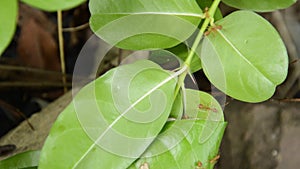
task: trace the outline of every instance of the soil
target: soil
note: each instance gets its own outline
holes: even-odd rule
[[[228,124],[223,140],[221,150],[221,158],[217,169],[295,169],[300,165],[300,161],[296,159],[300,156],[300,146],[299,142],[300,138],[300,103],[267,102],[259,104],[251,104],[234,101],[225,108],[225,114]]]

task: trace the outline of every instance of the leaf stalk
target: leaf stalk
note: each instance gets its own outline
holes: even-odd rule
[[[213,24],[214,20],[213,16],[214,16],[218,6],[221,0],[214,0],[214,1],[209,9],[206,9],[205,14],[205,19],[194,42],[187,58],[183,64],[189,68],[190,68],[190,65],[193,58],[196,50],[199,45],[204,33],[207,29],[208,26]],[[178,81],[177,86],[175,92],[175,97],[176,97],[182,85],[184,85],[184,80],[189,71],[188,69],[178,77]]]

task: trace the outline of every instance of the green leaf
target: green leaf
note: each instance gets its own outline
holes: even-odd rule
[[[60,10],[67,10],[75,7],[80,5],[81,4],[87,0],[20,0],[27,4],[40,9],[47,11],[52,12]]]
[[[89,5],[91,14],[90,23],[92,30],[105,41],[114,46],[122,48],[135,50],[148,49],[159,49],[172,47],[186,40],[197,28],[202,16],[202,12],[195,0],[150,0],[102,0],[103,1],[95,0],[91,0]]]
[[[182,95],[180,92],[176,97],[173,104],[171,112],[169,118],[178,119],[182,119],[183,115],[183,100]]]
[[[214,132],[218,126],[217,122],[224,121],[224,117],[222,109],[218,102],[210,94],[195,90],[187,89],[185,90],[186,100],[186,116],[189,118],[194,118],[196,112],[196,118],[200,120],[204,120],[204,126],[202,131],[200,134],[200,138],[199,142],[202,143],[206,142]]]
[[[186,112],[188,117],[195,117],[195,111],[197,115],[196,117],[201,120],[212,121],[224,121],[224,117],[223,113],[222,108],[216,99],[208,93],[196,90],[189,89],[185,89],[186,101]]]
[[[224,3],[230,6],[240,9],[245,9],[257,11],[262,12],[272,11],[274,10],[283,9],[288,7],[295,3],[298,0],[222,0]]]
[[[163,69],[168,70],[172,70],[170,71],[180,68],[183,62],[183,61],[179,59],[176,55],[171,52],[170,51],[161,49],[162,50],[157,50],[151,51],[148,59],[160,65]]]
[[[203,168],[208,169],[212,169],[215,163],[213,159],[218,156],[218,152],[219,148],[226,124],[225,122],[218,122],[218,127],[211,136],[205,143],[199,143],[199,134],[207,122],[200,120],[195,121],[193,120],[181,120],[177,122],[168,122],[165,127],[172,129],[172,134],[169,133],[160,135],[140,159],[133,164],[129,169],[140,169],[144,165],[148,165],[152,169],[175,169],[196,168],[199,162],[201,162]],[[167,151],[161,154],[155,156],[151,156],[153,152],[155,152],[159,149],[164,149],[168,148],[168,143],[176,142],[179,141],[181,142]],[[190,128],[191,124],[194,127]],[[183,134],[186,137],[182,137]]]
[[[196,168],[199,162],[201,162],[203,168],[208,169],[213,169],[215,162],[212,161],[218,154],[219,147],[220,145],[226,124],[225,122],[208,122],[201,120],[193,121],[195,120],[181,120],[177,122],[172,121],[166,124],[165,128],[169,128],[171,130],[170,132],[161,134],[147,150],[140,159],[133,164],[129,169],[140,169],[142,165],[148,165],[152,169],[175,169],[192,168]],[[207,141],[203,143],[199,143],[200,134],[203,129],[203,127],[210,123],[217,124],[217,128],[214,131],[211,136]],[[159,149],[169,149],[169,150],[161,154],[153,156]],[[180,142],[175,146],[170,149],[168,144],[173,142]]]
[[[186,44],[182,43],[174,47],[167,49],[167,50],[171,52],[175,55],[179,57],[182,61],[185,61],[187,58],[190,51],[189,47]],[[197,55],[198,54],[195,54],[192,59],[190,66],[189,66],[191,73],[193,73],[201,69],[202,69],[201,62],[201,61]]]
[[[201,59],[203,68],[205,73],[208,78],[216,87],[230,96],[237,99],[248,102],[258,102],[266,100],[274,94],[276,86],[277,85],[283,82],[287,75],[288,67],[288,58],[285,46],[279,35],[272,25],[259,15],[249,11],[238,11],[229,15],[215,24],[222,25],[222,30],[218,29],[212,30],[208,36],[204,40],[202,46]]]
[[[1,55],[7,47],[11,41],[13,37],[16,28],[17,18],[17,12],[18,8],[17,4],[17,0],[1,0],[0,3],[0,25],[1,23],[0,30],[0,57]]]
[[[27,152],[21,153],[11,157],[4,160],[0,161],[0,168],[3,169],[19,169],[32,168],[36,168],[38,165],[40,153],[40,151],[29,151]]]
[[[75,97],[73,101],[62,113],[54,124],[43,148],[40,161],[40,169],[67,168],[96,168],[127,168],[134,160],[140,156],[151,143],[159,133],[169,116],[174,98],[174,92],[177,81],[173,79],[178,76],[177,72],[172,74],[162,69],[156,64],[147,60],[143,60],[127,65],[121,66],[112,70],[83,88]]]
[[[217,101],[209,94],[195,90],[188,89],[183,92],[186,96],[186,104],[185,117],[189,119],[171,121],[167,123],[161,133],[141,157],[141,158],[132,165],[129,169],[133,169],[135,168],[140,169],[142,165],[152,169],[167,169],[198,168],[198,163],[201,162],[202,166],[200,167],[207,169],[212,169],[215,163],[211,160],[217,156],[220,144],[226,125],[224,121],[223,113],[221,108]],[[176,100],[174,105],[176,107]]]

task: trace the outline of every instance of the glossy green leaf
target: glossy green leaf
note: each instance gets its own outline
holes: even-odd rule
[[[167,49],[167,50],[171,52],[175,55],[177,56],[184,62],[187,58],[190,51],[189,47],[186,44],[182,43],[174,47]],[[202,69],[201,62],[201,61],[197,55],[196,53],[193,57],[189,68],[191,69],[189,70],[193,73],[201,69]]]
[[[178,120],[182,119],[183,115],[184,108],[183,107],[183,100],[182,95],[180,92],[176,97],[173,104],[171,112],[169,118],[172,119],[180,119]]]
[[[264,12],[276,10],[286,8],[290,6],[298,0],[222,0],[224,3],[230,6],[240,9],[245,9],[257,11]]]
[[[142,154],[160,132],[170,113],[174,99],[174,92],[176,84],[176,73],[172,74],[162,69],[156,64],[147,60],[143,60],[127,65],[121,66],[110,71],[85,87],[77,94],[72,102],[62,113],[54,124],[42,150],[39,168],[43,169],[64,168],[74,168],[78,169],[95,168],[126,168],[137,158]]]
[[[171,121],[167,123],[162,132],[141,157],[141,158],[132,165],[130,169],[136,168],[140,169],[142,165],[152,169],[171,169],[194,168],[201,167],[207,169],[212,169],[215,163],[212,159],[217,156],[220,144],[226,125],[224,121],[223,113],[221,108],[217,101],[209,94],[195,90],[188,89],[183,92],[186,96],[186,103],[185,117],[189,119]],[[202,137],[206,137],[204,142]],[[202,166],[198,166],[200,161]]]
[[[4,160],[0,161],[0,168],[3,169],[19,169],[36,168],[38,165],[40,153],[40,151],[29,151],[27,152],[21,153],[11,157]]]
[[[67,10],[75,7],[81,4],[87,0],[20,0],[27,4],[40,9],[47,11],[52,12],[60,10]]]
[[[197,115],[196,117],[201,120],[210,121],[224,121],[224,117],[223,113],[222,108],[216,99],[208,93],[196,90],[189,89],[185,89],[186,101],[186,112],[188,117],[195,117],[195,111]]]
[[[162,50],[157,50],[151,51],[149,56],[148,59],[160,65],[163,69],[168,70],[175,70],[180,68],[183,62],[178,56],[167,50],[166,50],[160,49]]]
[[[18,12],[17,0],[1,0],[0,3],[0,25],[1,23],[0,30],[0,57],[1,55],[7,47],[11,41],[13,37],[16,28],[17,20],[17,10]]]
[[[144,49],[159,49],[172,47],[186,40],[196,29],[202,17],[202,12],[195,0],[186,1],[186,0],[138,0],[91,0],[89,5],[91,14],[90,25],[93,31],[104,40],[110,44],[121,48],[137,50]]]
[[[239,100],[250,102],[260,102],[268,99],[274,94],[276,86],[284,81],[287,75],[288,67],[288,58],[285,46],[279,35],[272,25],[259,15],[249,11],[238,11],[229,15],[215,24],[222,25],[222,30],[218,29],[212,30],[208,36],[204,40],[202,45],[201,56],[202,65],[205,73],[208,78],[216,87],[230,96]]]
[[[224,117],[222,109],[218,102],[216,101],[214,97],[207,93],[195,90],[187,89],[186,91],[185,89],[186,99],[186,116],[189,117],[195,117],[195,113],[198,120],[204,120],[204,125],[203,129],[200,134],[200,138],[199,142],[202,143],[206,142],[214,132],[218,126],[218,122],[223,121],[224,121]]]
[[[211,136],[205,143],[199,143],[199,134],[203,129],[204,125],[208,123],[207,122],[200,120],[195,121],[191,120],[181,120],[175,124],[172,124],[176,122],[168,122],[165,127],[172,129],[173,134],[163,134],[158,137],[141,158],[132,165],[129,169],[139,169],[143,166],[147,165],[152,169],[182,169],[189,168],[193,169],[197,167],[199,162],[202,164],[201,167],[207,169],[213,169],[214,164],[213,160],[218,154],[219,148],[226,124],[225,122],[218,122],[218,127]],[[156,152],[157,149],[166,149],[169,143],[176,141],[179,139],[181,139],[179,143],[168,151],[158,155],[152,156],[152,151]],[[190,128],[191,124],[194,127]],[[183,134],[186,137],[182,137]]]

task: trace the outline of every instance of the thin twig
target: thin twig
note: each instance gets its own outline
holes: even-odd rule
[[[89,23],[85,23],[85,24],[75,27],[65,28],[62,29],[63,32],[73,32],[83,30],[89,27]]]
[[[65,63],[64,54],[64,42],[62,26],[62,11],[60,10],[58,10],[57,13],[58,30],[59,47],[60,52],[61,68],[62,74],[65,75],[66,73]],[[66,83],[66,76],[63,76],[62,79],[63,84],[67,84]],[[64,85],[64,90],[65,94],[67,92],[67,88],[66,85]]]
[[[68,82],[68,79],[79,80],[93,80],[93,79],[86,77],[77,75],[65,74],[65,75],[61,72],[54,71],[37,68],[35,68],[20,66],[6,65],[0,64],[0,71],[4,70],[5,71],[18,71],[23,72],[34,73],[38,75],[48,76],[61,77],[65,76],[67,79]]]
[[[71,83],[67,83],[63,84],[62,83],[46,82],[29,82],[20,81],[16,82],[0,82],[0,88],[9,87],[71,87],[72,85]]]
[[[290,99],[281,99],[278,101],[285,102],[300,102],[300,98],[294,98]]]
[[[118,52],[118,65],[120,65],[122,61],[123,53],[123,49],[119,49]]]
[[[43,69],[27,67],[20,66],[6,65],[1,65],[0,63],[0,70],[17,71],[27,72],[31,73],[35,73],[45,75],[61,76],[65,76],[60,72],[47,70]],[[73,76],[70,75],[64,75],[70,78]]]
[[[291,65],[297,63],[299,60],[300,59],[296,59],[292,61],[288,64]]]

